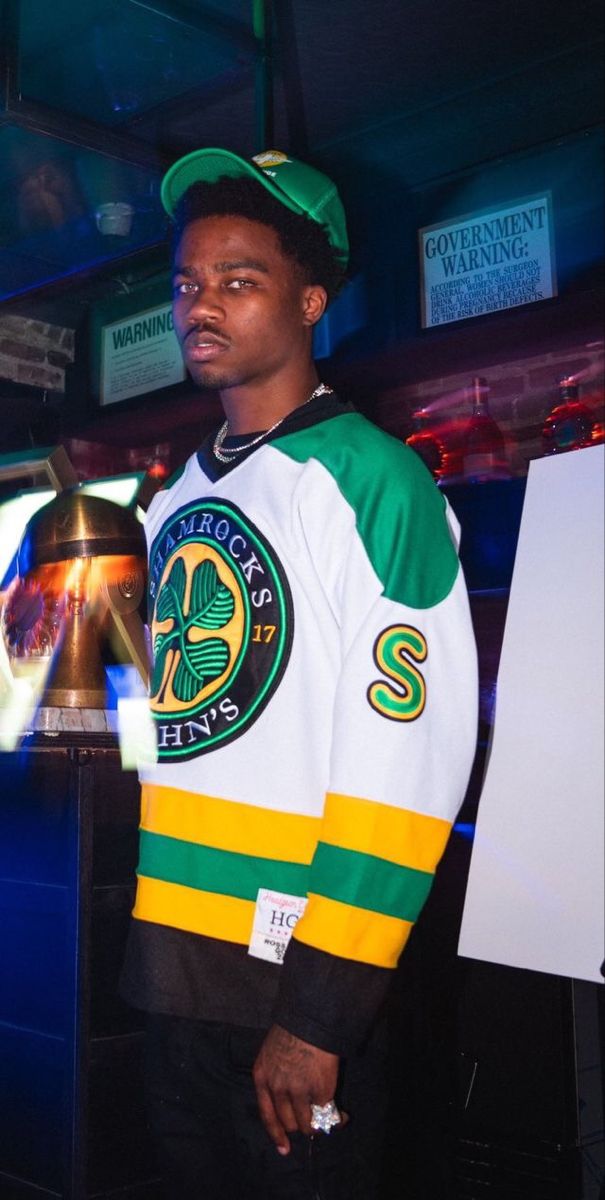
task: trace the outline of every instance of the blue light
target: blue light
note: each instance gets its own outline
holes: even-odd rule
[[[453,829],[455,833],[457,833],[468,840],[472,842],[474,839],[476,826],[475,823],[467,823],[459,822],[454,824]]]
[[[146,698],[147,690],[136,667],[131,664],[116,664],[106,666],[105,671],[107,679],[107,708],[112,709],[117,708],[118,699]]]

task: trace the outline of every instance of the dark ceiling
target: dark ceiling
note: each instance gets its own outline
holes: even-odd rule
[[[326,169],[342,188],[360,268],[382,293],[373,322],[376,344],[394,342],[407,322],[416,328],[415,229],[446,214],[474,211],[500,198],[532,193],[556,175],[565,232],[565,243],[574,246],[576,276],[600,254],[595,229],[594,180],[587,210],[582,172],[594,173],[603,118],[603,6],[600,0],[327,0],[13,0],[0,0],[0,316],[11,311],[79,329],[92,305],[158,281],[167,267],[166,224],[158,198],[162,170],[178,156],[200,145],[223,145],[247,156],[268,147],[285,149]],[[40,407],[33,390],[0,381],[4,428],[13,420],[13,438],[20,438],[25,406]],[[102,231],[104,204],[130,205],[132,221],[129,232]],[[459,345],[473,333],[462,329]]]
[[[399,0],[225,0],[215,5],[195,0],[3,0],[4,110],[0,117],[0,300],[29,293],[56,279],[98,271],[105,264],[158,244],[165,235],[157,188],[164,164],[197,145],[222,144],[247,155],[273,144],[325,165],[346,187],[354,209],[356,194],[371,191],[371,179],[393,178],[401,193],[490,159],[592,127],[601,119],[602,4],[591,0]],[[131,233],[119,236],[98,232],[98,207],[110,201],[130,204],[134,210]]]

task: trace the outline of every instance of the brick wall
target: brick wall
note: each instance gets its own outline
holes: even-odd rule
[[[538,457],[542,453],[541,431],[545,420],[556,399],[558,378],[568,374],[575,375],[580,385],[580,398],[594,409],[596,418],[603,421],[604,371],[604,340],[569,345],[563,350],[535,356],[511,359],[491,365],[478,372],[486,378],[490,388],[490,407],[492,414],[510,441],[513,452],[513,468],[521,472],[531,458]],[[469,416],[469,406],[466,391],[471,381],[471,373],[465,372],[436,378],[394,389],[383,394],[377,408],[376,417],[381,426],[399,437],[406,437],[414,429],[412,413],[418,409],[429,409],[431,423],[440,424],[459,420]]]
[[[63,393],[65,389],[65,367],[74,360],[74,330],[44,323],[34,319],[13,314],[0,316],[0,377],[16,382]]]

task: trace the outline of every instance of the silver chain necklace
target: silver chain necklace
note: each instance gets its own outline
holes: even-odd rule
[[[213,444],[213,452],[216,458],[222,463],[227,464],[231,463],[236,456],[244,451],[248,450],[266,438],[291,415],[291,411],[277,421],[268,429],[259,434],[251,440],[235,447],[223,448],[223,443],[228,433],[229,424],[227,419],[219,430]],[[331,394],[334,390],[322,381],[300,408],[304,407],[314,399],[324,394]]]

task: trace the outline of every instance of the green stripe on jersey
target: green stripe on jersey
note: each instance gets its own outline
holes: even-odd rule
[[[197,889],[248,900],[256,901],[259,888],[263,887],[293,895],[307,896],[309,866],[245,855],[192,843],[142,830],[140,836],[140,855],[138,873],[145,876]]]
[[[317,848],[308,885],[309,891],[346,904],[412,922],[417,919],[433,883],[434,874],[398,865],[377,857],[319,842]]]
[[[426,609],[439,603],[451,591],[458,569],[458,561],[445,516],[445,501],[424,465],[414,451],[379,429],[359,413],[345,413],[303,430],[277,438],[270,445],[299,463],[314,459],[321,463],[334,479],[342,495],[355,512],[358,531],[372,565],[382,583],[386,597],[415,608]]]

